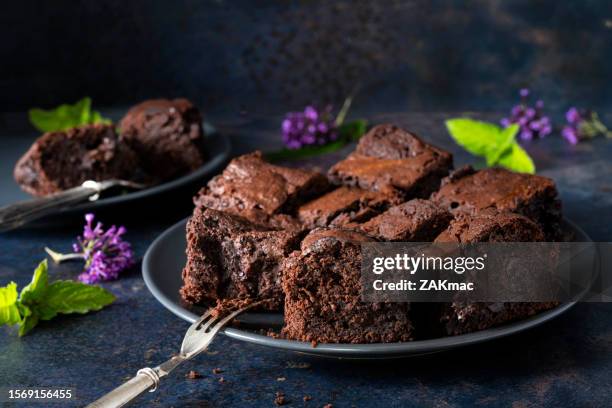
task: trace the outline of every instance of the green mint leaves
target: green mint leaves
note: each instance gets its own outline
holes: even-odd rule
[[[320,146],[306,146],[299,149],[283,149],[279,151],[268,153],[265,156],[267,160],[271,162],[283,160],[289,160],[302,159],[322,154],[329,153],[339,150],[347,144],[358,140],[366,133],[368,122],[362,119],[343,123],[338,126],[338,130],[339,136],[337,140]]]
[[[517,172],[535,174],[535,166],[532,160],[525,150],[517,143],[515,139],[519,129],[517,123],[505,128],[490,123],[464,118],[451,119],[446,121],[447,128],[454,141],[471,154],[485,158],[488,167],[499,166]]]
[[[12,282],[5,287],[0,288],[0,325],[13,325],[19,323],[21,319],[17,303],[17,298],[18,296],[16,283]]]
[[[104,123],[112,123],[109,119],[103,118],[99,112],[91,110],[91,98],[86,97],[73,104],[75,105],[64,104],[50,110],[44,110],[36,108],[28,110],[29,118],[32,125],[37,129],[42,132],[60,131],[87,124]]]
[[[21,290],[18,297],[17,292],[17,286],[13,281],[4,287],[0,287],[0,325],[19,325],[19,335],[22,336],[28,333],[41,320],[50,320],[58,314],[85,313],[98,310],[112,303],[115,299],[114,295],[101,287],[73,281],[56,281],[48,284],[47,260],[43,260],[35,270],[31,282]]]

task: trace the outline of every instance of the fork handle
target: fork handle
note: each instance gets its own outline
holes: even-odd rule
[[[98,182],[88,181],[79,186],[45,197],[23,201],[0,208],[0,231],[4,231],[16,228],[26,223],[37,219],[56,211],[87,200],[99,193],[108,186]]]
[[[86,406],[86,408],[114,408],[123,407],[127,405],[133,400],[149,389],[151,393],[156,390],[159,383],[159,377],[157,373],[154,369],[146,368],[145,369],[139,370],[136,376],[99,399]]]

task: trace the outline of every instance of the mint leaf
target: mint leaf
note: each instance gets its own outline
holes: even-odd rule
[[[523,173],[534,174],[536,169],[532,160],[525,150],[515,141],[508,150],[501,155],[497,164],[510,170]]]
[[[38,324],[39,318],[37,314],[30,314],[24,318],[19,327],[19,329],[18,333],[20,337],[25,335],[26,334],[30,331]]]
[[[17,285],[14,281],[5,286],[0,288],[0,325],[13,325],[21,322],[21,317],[18,306],[17,299]]]
[[[0,290],[0,325],[7,324],[19,324],[19,336],[23,336],[35,327],[40,320],[50,320],[58,314],[81,313],[98,310],[114,301],[116,297],[103,288],[72,281],[56,281],[50,284],[48,282],[47,260],[43,260],[38,266],[34,272],[31,282],[21,290],[18,297],[17,292],[17,285],[13,282]]]
[[[48,286],[48,271],[47,273],[48,266],[46,258],[38,266],[35,270],[32,280],[29,284],[22,289],[19,298],[20,304],[29,304],[39,300],[44,296]]]
[[[484,157],[496,151],[503,144],[504,140],[501,128],[495,124],[464,118],[449,119],[445,123],[448,130],[451,136],[455,141],[459,145],[469,152],[475,155]]]
[[[50,110],[44,110],[36,108],[30,109],[28,113],[30,121],[35,128],[43,132],[59,131],[69,129],[81,125],[97,123],[112,123],[109,119],[103,118],[99,112],[91,111],[91,98],[86,97],[73,104],[75,105],[64,104]]]
[[[534,174],[535,170],[535,166],[532,160],[524,149],[517,143],[515,139],[520,127],[516,123],[504,128],[488,122],[483,122],[465,118],[450,119],[446,121],[447,128],[452,138],[461,146],[466,150],[474,155],[484,157],[488,167],[499,166],[515,171]]]
[[[338,128],[340,139],[347,141],[356,141],[360,139],[366,132],[368,123],[366,120],[360,119],[361,120],[356,120],[342,124]]]
[[[492,166],[498,163],[501,156],[509,150],[515,141],[515,137],[519,130],[518,124],[513,124],[501,130],[498,143],[494,149],[484,156],[486,160],[488,166]]]
[[[112,303],[116,299],[113,295],[102,287],[84,284],[79,282],[69,281],[54,281],[49,285],[43,300],[37,309],[41,320],[48,320],[54,317],[59,313],[65,314],[74,313],[84,314],[90,311],[96,311]]]

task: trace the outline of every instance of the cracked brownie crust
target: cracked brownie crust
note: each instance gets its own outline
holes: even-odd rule
[[[407,198],[426,198],[439,187],[441,178],[447,176],[452,166],[452,155],[444,150],[429,145],[413,134],[392,125],[379,125],[370,130],[360,141],[355,150],[344,160],[333,166],[328,173],[330,180],[336,184],[341,184],[359,187],[363,189],[375,191],[397,192]]]

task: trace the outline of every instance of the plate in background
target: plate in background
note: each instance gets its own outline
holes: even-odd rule
[[[181,177],[138,191],[132,191],[108,197],[103,197],[98,200],[84,203],[71,208],[59,211],[55,214],[35,221],[27,226],[53,224],[54,219],[59,215],[63,218],[80,215],[86,212],[103,210],[121,205],[125,205],[160,196],[193,186],[201,186],[208,178],[217,173],[230,157],[231,147],[229,138],[217,132],[213,126],[205,122],[203,126],[205,132],[207,159],[203,166],[192,172]],[[13,178],[13,168],[19,158],[23,155],[38,136],[37,137],[3,137],[0,141],[0,192],[0,207],[5,205],[24,200],[32,199],[33,197],[21,190]]]
[[[562,304],[555,308],[536,315],[530,318],[485,330],[462,335],[399,343],[359,344],[319,344],[314,348],[310,343],[274,338],[260,334],[256,330],[250,331],[246,327],[266,328],[282,326],[283,316],[279,313],[245,313],[238,318],[241,323],[241,328],[227,327],[222,332],[229,337],[250,343],[318,356],[351,359],[395,358],[433,353],[492,340],[521,332],[539,325],[564,313],[578,302],[573,301]],[[187,219],[177,223],[164,232],[151,244],[144,257],[142,265],[144,281],[155,298],[170,311],[182,319],[192,323],[204,312],[204,308],[189,308],[182,304],[179,294],[179,290],[182,284],[181,273],[186,261],[186,243],[185,230]],[[565,227],[574,233],[574,240],[578,242],[593,242],[586,233],[574,224],[566,220]]]

